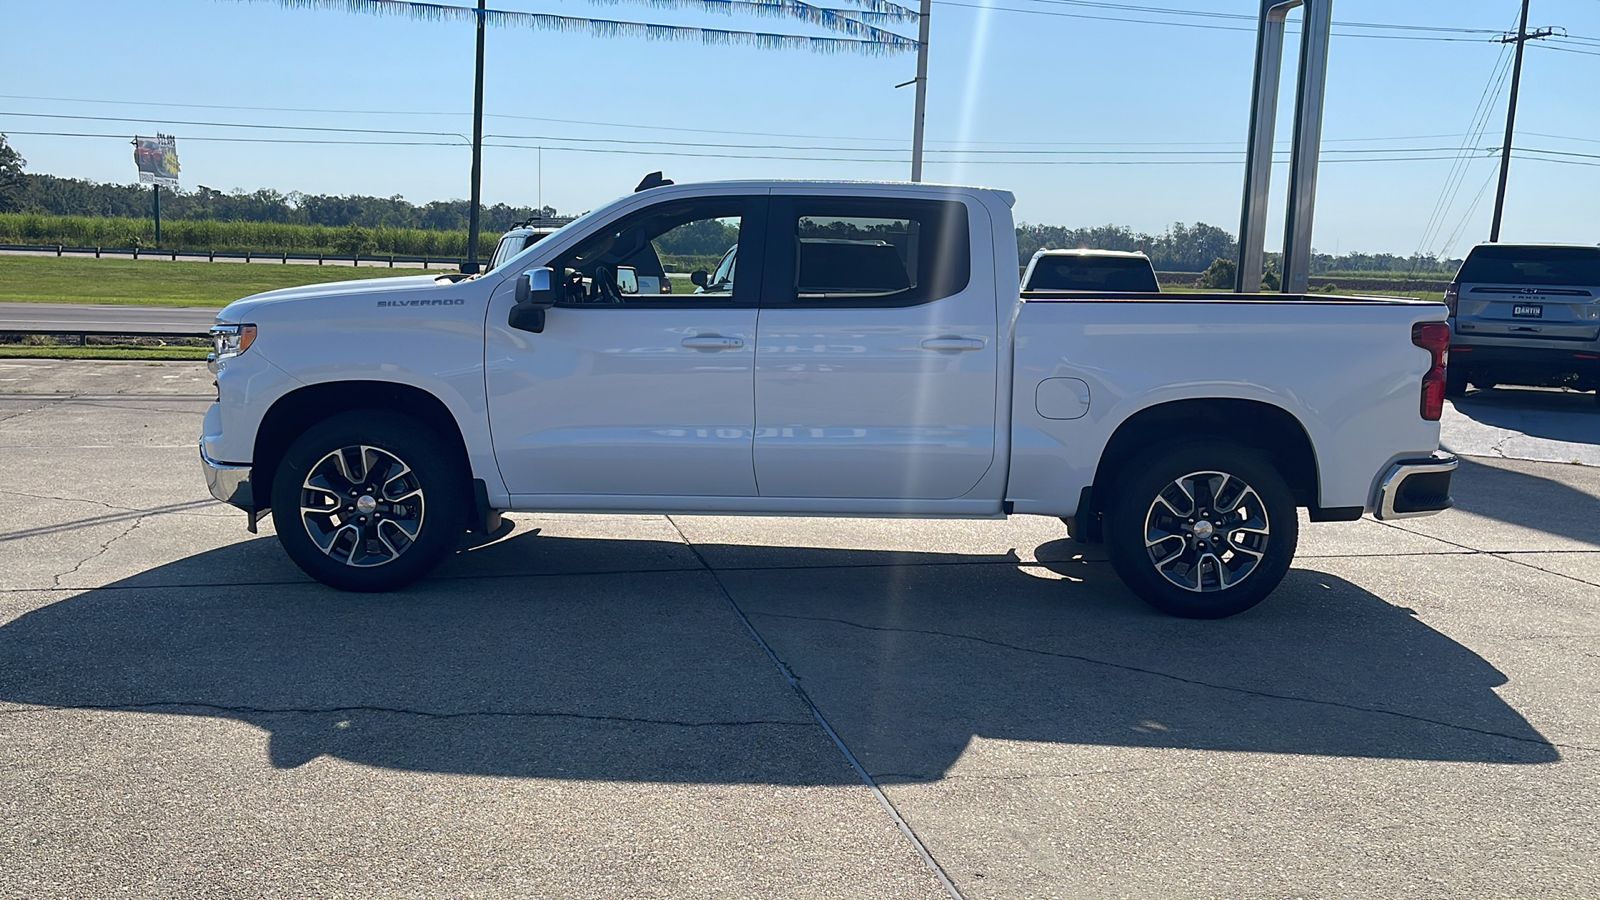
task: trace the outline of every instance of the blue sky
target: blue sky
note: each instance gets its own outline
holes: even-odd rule
[[[185,186],[404,196],[414,202],[467,196],[470,153],[465,146],[369,146],[201,141],[205,137],[460,143],[471,127],[472,25],[223,0],[0,0],[0,126],[36,172],[130,183],[136,176],[126,139],[53,137],[20,132],[176,133]],[[938,0],[931,20],[927,179],[1013,189],[1021,220],[1078,226],[1113,223],[1152,232],[1180,220],[1237,229],[1254,44],[1252,22],[1191,13],[1254,14],[1255,0]],[[908,177],[913,94],[914,54],[873,57],[492,28],[488,32],[486,133],[503,136],[485,153],[484,202],[543,203],[577,213],[628,192],[644,172],[660,168],[679,182],[743,177],[901,179]],[[1467,141],[1475,113],[1510,51],[1481,34],[1387,30],[1343,27],[1333,45],[1315,245],[1325,252],[1461,251],[1487,236],[1496,161],[1478,153],[1450,193],[1458,148],[1498,146],[1504,125],[1504,81],[1479,139]],[[1571,39],[1529,48],[1523,77],[1518,145],[1574,155],[1515,160],[1503,239],[1600,244],[1600,0],[1534,0],[1530,25],[1564,26]],[[1337,0],[1336,21],[1498,31],[1515,28],[1518,0]],[[826,35],[806,23],[581,0],[492,0],[491,8],[637,21]],[[218,127],[200,122],[433,132],[441,136],[355,134]],[[1288,166],[1277,166],[1269,248],[1281,241],[1281,197]],[[1294,94],[1287,65],[1279,135],[1285,137]],[[136,121],[42,118],[37,114],[115,117]]]

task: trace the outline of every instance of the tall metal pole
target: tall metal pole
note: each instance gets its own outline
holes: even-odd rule
[[[1255,78],[1235,284],[1235,290],[1248,293],[1260,290],[1264,256],[1265,226],[1273,158],[1274,134],[1286,17],[1292,9],[1305,7],[1300,58],[1283,255],[1283,276],[1280,289],[1286,293],[1304,293],[1311,263],[1311,241],[1332,20],[1332,0],[1261,0]]]
[[[1256,293],[1261,289],[1268,204],[1274,152],[1274,140],[1287,13],[1299,5],[1299,0],[1263,0],[1258,26],[1258,38],[1239,241],[1239,257],[1235,277],[1235,290],[1242,293]]]
[[[1520,19],[1512,80],[1497,192],[1489,241],[1496,244],[1499,240],[1512,146],[1524,49],[1528,38],[1527,30],[1530,0],[1523,0]]]
[[[480,227],[483,111],[484,81],[486,0],[478,0],[476,23],[476,61],[472,167],[471,174],[471,205],[469,217],[469,242],[467,260],[461,271],[467,274],[475,274],[479,271],[478,250]]]
[[[912,157],[911,182],[918,182],[922,181],[922,172],[924,137],[924,125],[926,105],[927,69],[928,64],[931,0],[921,0],[919,18],[919,41],[916,83],[915,112]]]
[[[1288,295],[1307,292],[1312,258],[1312,236],[1332,23],[1332,0],[1305,0],[1300,61],[1288,192],[1280,290]]]

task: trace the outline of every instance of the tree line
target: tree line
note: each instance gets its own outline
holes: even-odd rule
[[[1229,261],[1238,259],[1238,244],[1234,235],[1219,227],[1197,222],[1193,226],[1178,221],[1158,235],[1136,232],[1125,226],[1109,225],[1081,228],[1020,223],[1017,228],[1019,255],[1024,265],[1037,250],[1086,248],[1145,252],[1158,272],[1206,273],[1218,260]],[[1338,256],[1312,252],[1311,274],[1345,273],[1454,274],[1463,261],[1426,254],[1410,255],[1351,253]],[[1281,270],[1281,253],[1267,253],[1266,259],[1267,272],[1275,274]]]

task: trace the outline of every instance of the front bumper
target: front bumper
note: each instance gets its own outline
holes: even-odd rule
[[[211,459],[206,453],[202,442],[200,446],[200,455],[208,487],[212,496],[221,501],[235,506],[247,512],[254,512],[256,508],[251,482],[252,466],[221,463]]]
[[[1453,506],[1453,499],[1450,495],[1450,480],[1459,463],[1455,455],[1437,450],[1431,457],[1424,459],[1401,460],[1392,466],[1381,482],[1375,516],[1381,520],[1392,520],[1436,514]]]

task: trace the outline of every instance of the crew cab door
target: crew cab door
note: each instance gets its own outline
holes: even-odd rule
[[[534,333],[508,327],[506,294],[515,288],[511,279],[496,294],[487,325],[485,365],[491,432],[502,475],[512,495],[755,496],[751,438],[754,424],[753,371],[766,198],[724,196],[661,202],[603,225],[552,261],[563,296],[546,314],[544,332]],[[620,293],[616,270],[646,256],[680,260],[687,268],[710,269],[735,244],[742,248],[740,272],[754,275],[715,292],[698,291],[686,280],[672,282],[679,293]]]
[[[973,258],[970,235],[989,235],[989,216],[981,205],[960,200],[790,196],[774,192],[770,203],[765,280],[755,363],[755,472],[762,497],[952,499],[968,493],[991,467],[996,447],[997,310],[992,253]]]

